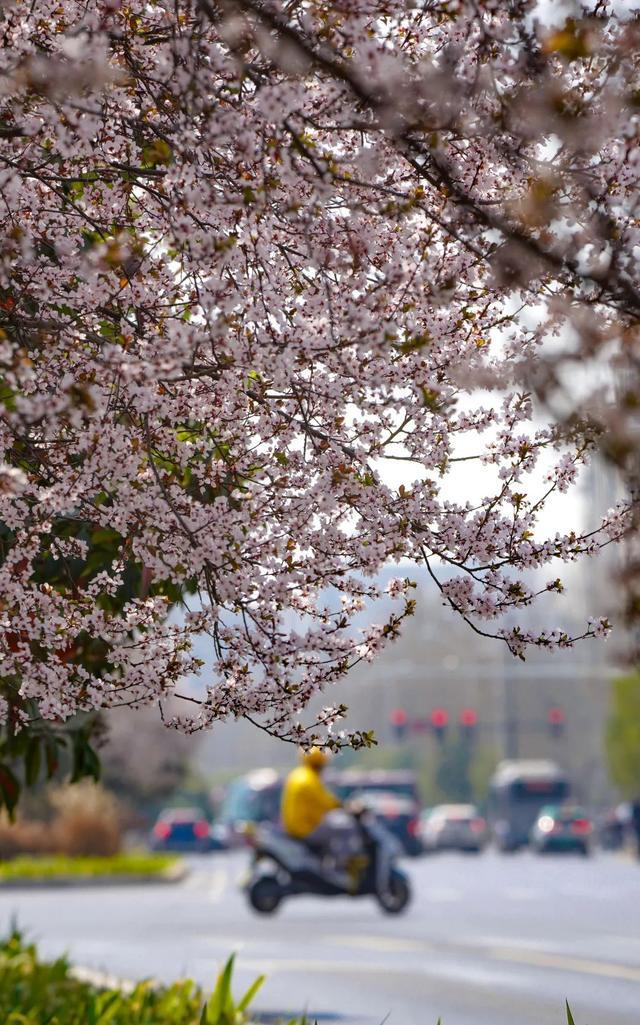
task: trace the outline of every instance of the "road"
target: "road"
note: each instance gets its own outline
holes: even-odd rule
[[[564,999],[568,998],[578,1025],[637,1025],[640,1018],[640,866],[613,856],[538,858],[527,853],[506,857],[489,852],[479,857],[450,854],[407,862],[416,897],[408,913],[395,919],[382,915],[372,901],[296,899],[270,918],[256,917],[248,908],[238,886],[247,862],[242,855],[213,855],[193,860],[193,873],[179,885],[6,891],[0,893],[0,925],[6,930],[12,915],[48,956],[68,950],[75,962],[129,978],[154,977],[164,981],[189,974],[207,987],[229,952],[238,951],[237,988],[264,970],[269,977],[256,1004],[265,1023],[307,1011],[311,1021],[368,1025],[435,1025],[440,1015],[443,1025],[564,1025]]]

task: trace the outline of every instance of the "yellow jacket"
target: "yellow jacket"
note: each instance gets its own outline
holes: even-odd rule
[[[312,833],[321,823],[327,812],[341,806],[341,802],[324,786],[318,772],[308,766],[302,765],[293,770],[289,775],[285,783],[282,801],[282,819],[285,830],[294,837],[303,838]]]

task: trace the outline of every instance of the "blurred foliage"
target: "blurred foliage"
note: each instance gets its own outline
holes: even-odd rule
[[[248,1021],[247,1011],[255,996],[264,982],[264,975],[257,977],[244,994],[237,1002],[234,998],[232,991],[232,977],[235,958],[233,954],[227,961],[217,979],[213,993],[203,1008],[199,1025],[241,1025]]]
[[[100,721],[96,715],[78,717],[70,722],[63,723],[42,719],[34,702],[23,700],[19,702],[14,688],[8,688],[5,681],[0,680],[0,693],[9,700],[10,712],[6,722],[0,725],[0,809],[5,808],[9,815],[13,816],[23,790],[51,780],[65,778],[74,783],[84,778],[100,779],[100,763],[95,745],[102,732]],[[19,725],[16,709],[27,719]]]
[[[128,852],[110,856],[20,856],[10,861],[0,862],[0,881],[39,880],[53,881],[66,878],[91,879],[115,876],[146,876],[161,877],[180,863],[180,859],[176,855],[142,852]]]
[[[164,1025],[245,1025],[249,1020],[248,1009],[265,978],[260,976],[237,1001],[232,992],[233,956],[229,959],[218,977],[211,997],[205,1002],[202,991],[189,979],[164,988],[149,981],[138,983],[129,991],[112,988],[101,988],[75,977],[67,960],[63,958],[51,963],[40,962],[34,945],[25,943],[19,932],[15,931],[0,944],[0,1020],[7,1025]]]
[[[606,733],[606,748],[611,779],[625,797],[637,799],[640,795],[640,672],[635,672],[614,680],[612,685],[611,710]]]
[[[100,785],[86,779],[75,784],[49,788],[42,793],[37,815],[27,817],[22,807],[18,816],[11,821],[6,814],[0,814],[0,858],[10,858],[25,854],[62,854],[70,856],[107,856],[116,854],[120,851],[122,835],[120,810],[116,799]]]
[[[140,983],[129,994],[113,989],[101,989],[74,978],[66,958],[50,963],[39,962],[35,946],[24,943],[19,933],[13,933],[0,947],[0,1020],[7,1025],[42,1025],[46,1022],[58,1025],[173,1025],[199,1025],[202,1005],[202,995],[192,982],[186,981],[164,988],[157,988],[149,982]]]

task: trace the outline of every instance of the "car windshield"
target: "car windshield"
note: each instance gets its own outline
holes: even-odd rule
[[[327,783],[340,799],[344,800],[359,792],[381,792],[410,800],[414,805],[418,803],[418,794],[415,779],[408,775],[400,777],[395,777],[390,773],[378,772],[353,774],[345,772],[344,774],[328,774]]]
[[[278,786],[260,787],[253,786],[245,780],[237,780],[230,788],[223,803],[218,820],[223,823],[230,823],[240,821],[275,821],[279,817],[281,790]]]
[[[402,794],[400,795],[392,791],[372,790],[357,791],[351,796],[354,800],[362,802],[367,807],[380,814],[409,815],[414,813],[414,802]]]
[[[159,820],[171,823],[181,823],[197,821],[204,817],[201,811],[195,808],[177,808],[173,809],[167,809],[160,813]]]
[[[429,816],[436,819],[444,819],[449,821],[466,822],[470,821],[478,817],[479,813],[475,807],[470,805],[447,805],[434,808]]]

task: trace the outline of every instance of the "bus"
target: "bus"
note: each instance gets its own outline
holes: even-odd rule
[[[487,819],[495,842],[500,851],[509,852],[528,845],[530,832],[543,807],[550,804],[559,804],[566,800],[570,792],[569,782],[564,772],[553,761],[533,760],[512,760],[500,762],[490,782]]]

